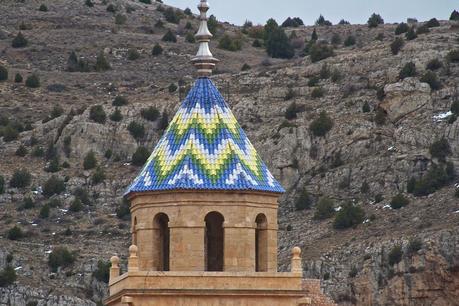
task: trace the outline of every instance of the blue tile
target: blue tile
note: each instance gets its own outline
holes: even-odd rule
[[[269,171],[258,155],[249,155],[252,147],[241,127],[235,122],[230,122],[234,117],[225,101],[213,83],[207,78],[200,78],[184,100],[178,112],[182,114],[182,122],[175,117],[171,122],[176,123],[175,128],[181,135],[177,134],[173,131],[168,129],[155,147],[151,162],[145,168],[151,180],[151,185],[146,185],[144,179],[138,176],[125,193],[152,191],[185,189],[214,190],[253,190],[280,193],[285,191],[275,179],[270,184]],[[184,123],[200,108],[204,117],[213,116],[213,120],[217,120],[220,125],[214,129],[209,123],[215,121],[210,121],[203,117],[190,125]],[[210,155],[214,155],[218,148],[227,141],[233,143],[230,157],[221,155],[216,157],[206,158]],[[220,173],[218,177],[209,174],[209,170],[216,165]],[[192,149],[181,152],[192,137],[196,140],[192,141]],[[233,146],[237,146],[245,155],[239,157]],[[234,123],[237,130],[235,134],[227,127]],[[184,154],[182,160],[174,159],[175,154]],[[173,185],[170,181],[179,175],[183,175]],[[236,173],[239,164],[244,173]],[[168,150],[172,156],[164,156]],[[230,177],[234,178],[233,183],[228,182]],[[188,169],[189,174],[183,174],[185,169]],[[201,133],[203,128],[206,133]]]

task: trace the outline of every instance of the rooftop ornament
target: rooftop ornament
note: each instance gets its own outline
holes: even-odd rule
[[[196,55],[192,60],[193,65],[197,68],[199,78],[200,77],[207,77],[211,75],[214,68],[216,64],[220,61],[214,57],[211,52],[209,48],[209,42],[213,36],[210,32],[208,28],[207,21],[207,11],[209,10],[209,6],[206,0],[201,0],[198,6],[200,13],[200,25],[198,31],[195,36],[197,41],[199,42],[199,49]]]
[[[124,194],[131,199],[140,193],[161,191],[184,190],[214,191],[218,190],[267,192],[280,194],[286,192],[270,172],[234,116],[221,94],[209,78],[218,61],[209,50],[209,43],[212,36],[207,25],[207,12],[209,8],[207,0],[200,0],[198,7],[201,13],[200,18],[200,26],[196,36],[199,42],[199,49],[197,55],[191,60],[198,72],[198,78],[167,128],[144,167]]]

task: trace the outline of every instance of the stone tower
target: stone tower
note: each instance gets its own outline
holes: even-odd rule
[[[207,12],[209,8],[206,0],[201,0],[198,7],[200,11],[200,26],[196,36],[200,49],[192,61],[198,72],[198,79],[179,109],[142,170],[128,189],[126,195],[131,203],[132,227],[132,244],[129,249],[128,270],[120,276],[119,257],[111,257],[110,283],[110,296],[105,300],[106,305],[145,306],[220,306],[266,306],[333,305],[321,294],[319,280],[302,280],[301,251],[298,247],[292,250],[291,272],[277,272],[277,220],[278,198],[285,191],[271,174],[240,126],[220,93],[209,78],[218,60],[214,58],[209,48],[209,42],[212,36],[207,27]]]

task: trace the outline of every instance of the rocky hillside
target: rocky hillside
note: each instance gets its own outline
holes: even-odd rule
[[[459,200],[457,196],[459,165],[459,122],[451,111],[459,113],[459,55],[459,32],[454,22],[441,21],[438,25],[412,39],[403,38],[403,45],[398,53],[391,50],[397,25],[340,25],[315,27],[318,39],[313,45],[333,47],[333,55],[319,61],[306,55],[314,27],[285,28],[296,54],[289,60],[267,58],[264,48],[254,47],[253,29],[243,29],[224,23],[218,24],[212,47],[214,54],[221,62],[213,78],[260,154],[288,192],[281,199],[279,217],[279,261],[281,270],[287,270],[293,245],[303,247],[304,277],[320,278],[326,293],[341,305],[459,305]],[[0,196],[0,305],[97,305],[106,294],[105,261],[115,253],[125,262],[130,238],[130,219],[123,212],[122,192],[139,170],[143,147],[150,151],[193,82],[193,69],[189,63],[197,45],[187,42],[187,34],[197,30],[198,21],[194,16],[180,12],[178,24],[166,21],[168,6],[155,3],[149,5],[134,1],[92,1],[92,8],[82,1],[27,1],[3,1],[0,5],[0,65],[8,69],[8,79],[0,82],[1,152],[0,174],[4,179],[4,191]],[[228,51],[217,47],[225,32],[241,41],[241,51]],[[25,47],[11,47],[19,32],[29,41]],[[7,267],[13,267],[17,275],[16,282],[4,282]],[[161,41],[168,30],[178,35],[176,43]],[[32,74],[38,77],[40,85],[33,89],[33,80],[25,82]],[[152,55],[155,44],[161,45],[163,53]],[[111,68],[104,67],[103,58]]]

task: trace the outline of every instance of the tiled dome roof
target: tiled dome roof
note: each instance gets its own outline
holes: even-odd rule
[[[280,193],[285,192],[277,180],[271,174],[240,126],[220,93],[210,79],[205,77],[198,79],[162,137],[142,170],[125,194],[141,192],[172,190],[250,190]]]

